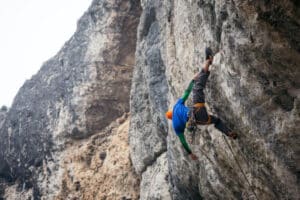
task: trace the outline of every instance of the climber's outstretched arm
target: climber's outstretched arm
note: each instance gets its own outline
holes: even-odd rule
[[[194,155],[189,147],[188,143],[186,141],[185,137],[183,133],[179,134],[178,135],[178,136],[184,148],[187,152],[192,160],[197,160],[198,158],[195,154]]]
[[[180,140],[180,141],[182,144],[184,148],[187,152],[189,154],[193,153],[192,152],[187,142],[186,141],[185,137],[183,133],[179,134],[178,135],[178,136]]]
[[[192,80],[189,84],[188,88],[185,90],[183,96],[181,97],[183,100],[184,103],[188,98],[192,90],[194,84],[194,80]]]

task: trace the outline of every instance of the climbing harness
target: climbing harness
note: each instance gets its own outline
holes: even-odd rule
[[[196,119],[195,114],[197,112],[202,108],[205,107],[205,103],[197,103],[193,105],[195,106],[190,107],[189,118],[188,122],[186,123],[186,127],[189,132],[192,132],[192,142],[194,142],[195,134],[198,128],[197,129],[197,125],[206,125],[211,124],[211,117],[212,116],[208,115],[208,120],[205,122],[201,121]]]
[[[194,107],[189,107],[190,110],[188,114],[189,118],[189,119],[186,124],[186,127],[188,131],[193,133],[194,134],[197,128],[196,120],[195,118],[194,111]]]
[[[225,136],[223,134],[223,138],[225,141],[233,156],[238,166],[246,181],[251,189],[252,192],[257,200],[259,200],[259,199],[252,186],[246,175],[242,169],[242,168],[236,157],[236,155],[235,155],[231,146]]]
[[[200,108],[205,106],[205,103],[197,103],[193,105],[195,106],[193,107]]]
[[[195,104],[194,104],[195,112],[194,110],[193,115],[195,115],[195,113],[199,111],[202,107],[205,107],[205,103],[197,103]],[[211,117],[212,116],[208,115],[208,120],[205,122],[201,121],[196,119],[196,123],[200,125],[206,125],[211,123]],[[195,119],[195,116],[194,117]]]
[[[206,125],[211,124],[211,117],[212,116],[208,115],[208,120],[204,122],[196,119],[195,114],[196,113],[202,108],[205,106],[205,103],[197,103],[193,105],[195,106],[190,107],[189,118],[188,123],[187,121],[186,126],[187,130],[191,132],[196,131],[197,127],[197,125]]]

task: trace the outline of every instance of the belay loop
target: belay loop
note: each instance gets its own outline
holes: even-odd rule
[[[194,133],[196,131],[197,127],[197,125],[194,112],[194,107],[190,107],[190,110],[188,114],[189,115],[189,119],[187,123],[186,122],[186,127],[188,131]]]
[[[188,131],[192,133],[192,142],[194,142],[195,134],[195,133],[197,129],[197,125],[206,125],[211,123],[211,117],[212,116],[208,115],[208,120],[203,122],[204,121],[197,120],[195,116],[196,112],[198,112],[201,108],[205,106],[205,103],[197,103],[190,107],[189,106],[190,110],[188,114],[189,119],[187,123],[186,122],[186,127]]]

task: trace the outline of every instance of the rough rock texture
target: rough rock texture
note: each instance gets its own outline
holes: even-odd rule
[[[104,132],[95,135],[86,141],[74,142],[77,144],[68,144],[69,148],[65,151],[65,157],[63,165],[65,169],[63,176],[63,181],[61,189],[56,199],[62,200],[71,199],[79,199],[83,200],[100,199],[112,200],[115,199],[138,199],[139,193],[139,178],[135,173],[130,160],[128,141],[128,137],[129,119],[128,118],[122,125],[118,127],[118,123],[114,122],[106,128]]]
[[[225,1],[197,0],[186,1],[176,0],[155,1],[151,0],[143,0],[142,4],[143,10],[138,30],[138,40],[136,54],[136,63],[131,94],[131,109],[130,144],[132,160],[137,172],[142,174],[141,191],[148,191],[145,195],[141,192],[141,199],[157,199],[156,188],[166,187],[165,182],[147,179],[152,176],[156,177],[165,174],[163,163],[168,166],[168,186],[172,199],[298,199],[300,195],[299,191],[300,151],[299,141],[300,137],[300,81],[299,57],[300,47],[300,10],[298,1],[260,1],[256,0],[250,1],[229,0]],[[206,100],[211,112],[221,118],[239,134],[240,138],[235,142],[225,138],[212,126],[200,127],[191,148],[200,159],[196,162],[191,161],[184,151],[178,139],[164,117],[164,112],[171,107],[187,86],[195,71],[199,70],[204,60],[204,48],[210,45],[216,53],[206,92]],[[187,134],[188,141],[192,138]]]
[[[0,130],[3,125],[7,114],[7,109],[4,107],[2,109],[1,107],[0,114]]]
[[[128,134],[129,120],[126,115],[116,120],[120,122],[113,122],[102,131],[94,135],[90,138],[78,141],[72,141],[67,144],[63,153],[64,158],[59,165],[63,168],[61,187],[57,189],[57,193],[54,198],[46,198],[49,199],[65,200],[70,199],[72,200],[77,199],[83,200],[98,199],[105,199],[109,200],[118,199],[138,199],[139,195],[139,178],[136,174],[129,158]],[[29,199],[32,195],[32,189],[20,191],[18,189],[18,184],[6,187],[4,199]]]
[[[78,22],[77,30],[72,37],[57,54],[43,65],[38,73],[25,83],[16,96],[12,106],[8,112],[0,132],[0,178],[11,184],[17,184],[17,192],[31,190],[34,199],[53,199],[64,185],[63,179],[68,168],[63,165],[67,155],[67,146],[76,141],[80,141],[100,132],[120,116],[129,111],[129,97],[133,67],[135,62],[136,32],[141,10],[139,1],[127,0],[115,0],[111,1],[99,0],[94,0],[91,6]]]
[[[165,199],[163,200],[171,199],[171,194],[169,190],[168,168],[167,161],[167,154],[163,153],[156,161],[153,165],[148,167],[147,171],[143,173],[142,177],[143,181],[141,184],[140,199]]]
[[[131,111],[133,118],[131,119],[130,140],[131,148],[133,153],[131,155],[135,168],[138,173],[145,171],[146,167],[152,164],[156,159],[160,155],[167,150],[166,141],[165,139],[167,135],[167,125],[164,116],[164,112],[167,106],[167,95],[168,89],[165,74],[165,69],[162,52],[164,32],[162,32],[164,24],[159,23],[157,19],[161,16],[161,21],[165,20],[162,15],[163,11],[158,8],[163,8],[161,5],[161,1],[156,1],[155,4],[158,10],[152,7],[145,7],[141,17],[138,32],[138,39],[136,55],[136,66],[134,74],[134,81],[132,85],[131,98]]]
[[[300,140],[300,70],[298,66],[300,62],[300,4],[294,0],[228,0],[224,1],[208,0],[166,0],[162,1],[148,0],[95,0],[78,23],[78,29],[72,38],[66,43],[58,54],[44,64],[39,72],[23,85],[10,109],[0,113],[0,199],[167,199],[185,200],[195,199],[299,199]],[[165,118],[164,114],[182,94],[195,72],[199,70],[204,60],[204,48],[211,46],[216,53],[205,93],[209,111],[218,116],[240,135],[236,142],[226,138],[212,126],[200,126],[193,141],[190,134],[185,135],[198,159],[192,162],[183,149],[169,122]],[[131,117],[130,126],[126,114],[129,110],[129,92]]]

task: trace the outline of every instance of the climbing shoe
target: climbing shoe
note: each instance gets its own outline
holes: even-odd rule
[[[211,48],[207,47],[205,50],[205,58],[206,60],[210,58],[211,57],[213,57],[213,52]]]
[[[227,136],[235,140],[236,138],[237,140],[237,134],[234,132],[230,132],[230,134],[229,132]]]

